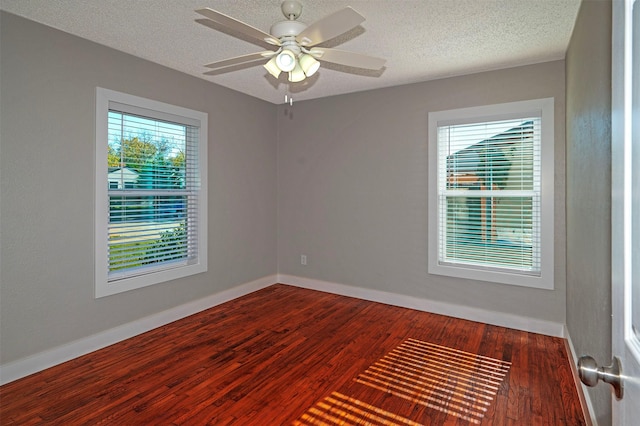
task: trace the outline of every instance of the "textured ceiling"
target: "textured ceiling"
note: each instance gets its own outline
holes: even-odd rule
[[[273,103],[283,103],[285,93],[291,94],[296,101],[435,79],[444,77],[560,59],[564,58],[581,0],[299,0],[303,5],[300,21],[309,24],[349,5],[367,18],[360,26],[321,45],[387,58],[386,67],[380,72],[365,71],[324,63],[314,76],[301,83],[288,83],[284,72],[277,81],[258,65],[212,76],[203,75],[205,63],[256,52],[267,48],[196,23],[195,19],[202,17],[193,11],[207,6],[268,32],[273,23],[284,19],[280,9],[281,0],[1,0],[1,9],[61,30],[207,80]]]

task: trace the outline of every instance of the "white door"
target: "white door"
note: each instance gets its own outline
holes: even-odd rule
[[[640,425],[640,0],[613,0],[612,115],[612,282],[613,319],[612,340],[613,355],[621,360],[624,395],[620,401],[613,397],[613,425]]]

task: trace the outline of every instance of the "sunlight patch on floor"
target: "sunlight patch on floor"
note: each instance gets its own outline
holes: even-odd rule
[[[443,413],[454,416],[478,425],[486,413],[510,368],[512,363],[414,339],[408,339],[356,377],[354,381],[363,385]],[[419,426],[423,424],[390,412],[358,399],[337,392],[333,392],[302,415],[293,425],[299,426],[318,425],[334,426],[339,425],[356,425],[371,424],[389,426]]]
[[[312,425],[348,425],[371,424],[390,426],[421,426],[421,424],[384,410],[354,398],[336,392],[332,392],[331,396],[327,397],[303,414],[300,419],[293,423],[295,426]]]
[[[358,376],[355,380],[360,383],[430,408],[476,423],[480,422],[492,401],[510,367],[509,362],[482,356],[414,339],[408,339]]]

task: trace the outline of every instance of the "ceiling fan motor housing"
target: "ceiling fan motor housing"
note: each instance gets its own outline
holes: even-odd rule
[[[278,39],[282,40],[282,38],[287,36],[294,37],[301,33],[308,25],[298,21],[287,20],[289,21],[281,21],[276,23],[271,26],[270,30],[270,34]]]

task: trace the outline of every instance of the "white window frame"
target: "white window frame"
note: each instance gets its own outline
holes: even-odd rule
[[[207,153],[208,117],[206,113],[107,89],[96,87],[95,147],[95,274],[95,297],[98,298],[181,278],[207,271]],[[111,105],[126,105],[130,111],[140,111],[140,115],[156,119],[189,123],[196,123],[199,129],[198,142],[198,234],[198,250],[197,259],[189,264],[169,269],[150,270],[146,274],[109,281],[108,234],[109,217],[108,172],[108,113]]]
[[[429,113],[429,182],[428,267],[428,272],[431,274],[544,289],[554,289],[554,172],[554,98],[539,99],[490,105],[433,112]],[[486,270],[470,265],[447,265],[440,262],[439,234],[440,224],[438,188],[438,127],[443,125],[464,124],[532,116],[536,115],[541,117],[541,165],[540,176],[541,180],[540,257],[540,275],[532,275],[523,273]]]

